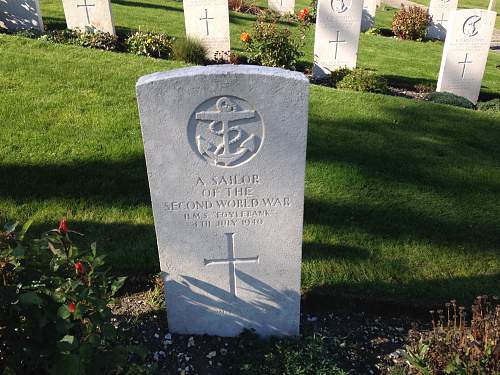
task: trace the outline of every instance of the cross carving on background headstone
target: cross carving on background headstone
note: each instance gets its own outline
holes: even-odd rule
[[[200,18],[200,20],[204,20],[206,24],[206,35],[209,36],[209,27],[208,20],[214,20],[214,18],[209,18],[208,15],[208,11],[205,7],[205,18]]]
[[[444,13],[442,13],[441,18],[442,19],[437,19],[436,22],[441,23],[441,24],[448,21],[447,19],[444,19]]]
[[[84,0],[84,4],[77,4],[77,8],[84,7],[86,12],[87,22],[89,25],[91,22],[90,20],[89,9],[87,8],[91,7],[95,7],[95,4],[87,4],[87,0]]]
[[[225,233],[227,240],[228,251],[228,255],[227,259],[209,259],[211,260],[204,259],[205,266],[214,265],[222,265],[229,264],[229,278],[230,292],[233,296],[237,297],[236,277],[236,264],[247,263],[259,263],[259,256],[243,258],[235,258],[234,239],[234,233]]]
[[[464,78],[466,67],[467,64],[471,64],[473,62],[467,60],[468,56],[468,53],[466,53],[464,61],[460,62],[459,60],[458,64],[462,64],[463,66],[461,77],[463,80]]]
[[[337,60],[338,49],[339,43],[346,43],[346,41],[344,40],[339,40],[340,31],[336,31],[336,40],[330,40],[329,43],[335,43],[335,50],[334,59]]]

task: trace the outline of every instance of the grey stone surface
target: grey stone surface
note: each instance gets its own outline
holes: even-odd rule
[[[468,99],[474,103],[478,100],[481,84],[486,64],[496,17],[496,12],[480,9],[465,9],[452,12],[443,52],[437,86],[437,92],[450,92]]]
[[[111,34],[115,34],[115,30],[112,17],[111,6],[110,0],[62,0],[67,26],[70,29],[76,29],[84,31],[90,29],[106,32]]]
[[[44,32],[44,28],[38,0],[0,0],[0,29],[11,31],[27,30],[34,29]]]
[[[363,3],[362,17],[361,24],[361,31],[365,32],[371,28],[375,27],[375,24],[376,10],[379,5],[377,0],[364,0]]]
[[[186,35],[190,38],[199,40],[207,48],[207,58],[213,60],[229,60],[230,52],[230,38],[229,19],[228,0],[183,0]]]
[[[458,4],[458,0],[431,0],[428,12],[432,19],[427,29],[426,36],[431,39],[445,40],[448,23],[452,12],[456,10]]]
[[[137,94],[161,267],[165,281],[169,327],[173,332],[227,336],[237,335],[245,328],[253,328],[261,335],[297,335],[299,330],[301,256],[305,159],[308,113],[308,80],[300,73],[274,68],[247,66],[221,65],[180,69],[142,77],[137,83]]]
[[[314,54],[313,76],[316,78],[323,78],[328,75],[333,71],[342,67],[356,68],[357,54],[363,6],[363,0],[319,0],[316,24]]]
[[[294,12],[295,4],[295,0],[268,0],[268,8],[282,15],[291,14],[295,13]]]

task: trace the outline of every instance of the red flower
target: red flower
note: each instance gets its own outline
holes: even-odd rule
[[[69,306],[69,311],[72,315],[75,311],[75,305],[74,303],[70,303]]]
[[[247,32],[243,32],[240,36],[240,40],[246,43],[250,41],[251,37],[249,33]]]
[[[304,8],[300,10],[298,14],[298,18],[301,20],[305,20],[309,14],[309,10],[308,8]]]
[[[66,219],[62,219],[59,224],[59,226],[58,228],[61,234],[66,234],[69,230],[68,225]]]
[[[76,262],[74,266],[75,266],[75,269],[77,273],[83,274],[84,272],[84,268],[82,263],[78,261],[79,262]]]

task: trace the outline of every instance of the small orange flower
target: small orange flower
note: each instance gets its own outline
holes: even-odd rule
[[[309,10],[308,8],[304,8],[300,10],[298,14],[298,18],[301,20],[305,20],[309,14]]]
[[[74,266],[75,266],[75,269],[77,273],[83,274],[84,272],[84,268],[82,263],[78,261],[79,262],[76,262]]]
[[[75,311],[75,305],[74,303],[70,303],[69,306],[69,311],[72,315]]]
[[[250,41],[251,38],[249,33],[247,32],[243,32],[240,37],[240,39],[241,41],[246,43]]]

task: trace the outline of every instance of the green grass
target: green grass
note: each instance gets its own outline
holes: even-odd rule
[[[324,290],[398,301],[443,300],[450,298],[471,298],[480,293],[499,294],[500,278],[500,116],[382,95],[348,92],[313,86],[311,92],[305,208],[303,287],[308,290]],[[178,63],[31,40],[14,36],[0,35],[0,54],[9,64],[0,64],[0,124],[0,210],[8,217],[23,220],[33,216],[35,220],[34,234],[55,226],[60,217],[67,215],[73,227],[87,234],[86,241],[98,240],[99,247],[108,253],[116,271],[132,273],[158,271],[157,253],[134,86],[139,76],[156,71],[179,67]]]
[[[443,43],[438,41],[421,43],[396,40],[386,37],[362,34],[360,40],[358,66],[373,69],[385,76],[391,81],[402,81],[414,83],[436,84],[440,65]],[[113,13],[118,33],[124,34],[137,29],[164,33],[178,37],[184,37],[184,23],[181,2],[169,0],[113,0]],[[253,16],[231,12],[231,47],[237,51],[243,51],[243,44],[238,39],[242,31],[252,31]],[[499,70],[494,67],[500,64],[500,54],[491,52],[489,57],[486,71],[483,81],[483,92],[490,94],[498,94],[500,90]],[[41,0],[42,13],[49,28],[58,27],[65,27],[64,15],[61,2],[57,0]],[[377,14],[376,22],[379,27],[390,28],[394,9],[381,7]],[[314,41],[314,26],[309,31],[305,43],[305,50],[304,62],[308,63],[312,61]],[[310,3],[309,1],[302,0],[297,1],[296,10]],[[265,1],[260,0],[258,4],[265,5]]]

